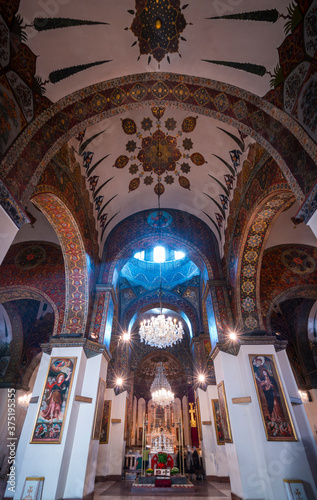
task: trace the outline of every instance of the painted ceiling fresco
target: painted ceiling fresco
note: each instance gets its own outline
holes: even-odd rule
[[[97,92],[89,105],[95,113],[102,113],[108,101],[123,108],[114,112],[112,117],[99,122],[95,117],[77,129],[68,143],[82,171],[93,207],[100,254],[107,235],[116,224],[133,213],[157,206],[157,194],[161,195],[162,207],[185,210],[201,218],[215,233],[222,249],[229,205],[237,176],[247,155],[248,147],[254,140],[236,128],[236,122],[249,116],[241,89],[241,100],[233,104],[226,94],[228,84],[263,96],[298,119],[313,138],[317,130],[313,114],[316,65],[314,59],[317,45],[315,32],[316,2],[309,0],[257,2],[256,9],[253,0],[233,3],[203,1],[186,3],[179,0],[123,0],[117,3],[100,0],[73,0],[43,4],[40,9],[36,3],[17,0],[4,10],[0,20],[1,42],[1,66],[4,70],[0,80],[2,101],[8,103],[1,111],[2,142],[1,148],[4,153],[30,121],[53,102],[88,86],[115,78],[118,84],[109,98]],[[65,134],[73,120],[83,119],[90,114],[87,105],[77,102],[71,117],[62,112],[54,126]],[[201,77],[223,83],[217,97],[210,97],[203,86],[193,91],[186,76],[194,75],[192,83],[198,83]],[[205,107],[211,101],[219,119],[232,108],[232,119],[226,119],[224,123],[197,114],[195,107]],[[152,85],[144,78],[124,90],[120,85],[128,82],[127,75],[159,73],[162,78]],[[181,82],[173,88],[165,75],[167,71],[185,76]],[[259,129],[263,121],[262,113],[252,113],[250,118],[254,127]],[[44,141],[51,143],[53,131],[48,125],[44,132]],[[132,98],[135,105],[124,113],[125,97]],[[33,161],[38,161],[39,147],[34,145],[31,152]],[[191,109],[181,109],[185,101],[190,103]],[[145,99],[151,91],[152,103]]]
[[[129,10],[128,12],[134,15],[133,21],[130,28],[132,32],[138,39],[140,55],[149,54],[148,62],[151,62],[151,55],[159,62],[166,56],[169,63],[170,61],[168,54],[173,53],[178,53],[179,45],[179,39],[187,24],[184,16],[181,11],[180,0],[147,0],[136,2],[136,11]],[[188,3],[181,8],[184,9],[188,7]],[[186,38],[181,37],[183,41]]]
[[[122,120],[123,131],[130,136],[135,136],[136,140],[129,140],[126,145],[127,153],[133,153],[130,157],[121,154],[116,160],[114,166],[119,169],[123,168],[129,164],[129,173],[133,175],[138,174],[129,182],[129,192],[133,191],[139,187],[142,179],[145,186],[151,186],[154,182],[154,192],[158,195],[162,195],[165,190],[165,185],[172,185],[177,177],[180,186],[186,189],[190,189],[190,181],[186,176],[191,170],[191,164],[201,166],[206,163],[202,153],[190,151],[195,147],[190,137],[186,136],[182,139],[183,134],[188,134],[194,131],[198,117],[191,116],[184,118],[179,130],[171,135],[178,125],[174,118],[168,118],[165,122],[160,119],[164,116],[165,108],[159,107],[150,109],[155,119],[155,129],[151,117],[143,118],[139,128],[132,118],[126,118]],[[168,132],[161,130],[163,125]]]

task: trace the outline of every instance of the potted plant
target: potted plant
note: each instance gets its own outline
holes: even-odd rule
[[[153,469],[151,468],[147,468],[145,472],[146,476],[152,476],[153,474]]]

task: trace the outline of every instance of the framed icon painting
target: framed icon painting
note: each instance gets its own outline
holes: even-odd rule
[[[296,441],[297,437],[286,400],[285,396],[273,355],[261,355],[251,354],[249,357],[258,399],[266,435],[267,441]]]
[[[231,443],[233,442],[232,438],[231,429],[228,411],[226,396],[225,392],[224,381],[221,382],[221,383],[217,385],[219,405],[219,409],[220,413],[223,432],[224,438],[225,443]]]
[[[59,444],[61,442],[71,390],[74,374],[77,358],[72,358],[52,357],[50,359],[49,366],[42,394],[39,408],[30,443],[34,444],[45,443]]]
[[[100,438],[99,442],[102,444],[108,444],[109,440],[110,419],[111,415],[111,400],[105,400],[103,404],[103,411],[101,427]]]
[[[95,412],[94,427],[93,425],[92,439],[100,440],[101,429],[103,412],[104,402],[104,398],[106,387],[106,383],[103,379],[99,378],[99,383],[96,403]]]
[[[218,399],[213,399],[211,400],[212,404],[212,407],[214,419],[214,423],[217,442],[218,445],[224,445],[225,443],[224,435],[221,418],[220,412],[219,401]]]

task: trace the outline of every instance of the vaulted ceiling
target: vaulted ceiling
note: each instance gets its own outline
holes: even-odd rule
[[[214,231],[221,248],[226,220],[226,212],[236,177],[248,152],[248,147],[254,140],[238,131],[228,120],[224,123],[214,118],[195,111],[205,96],[194,92],[192,107],[182,107],[183,93],[190,92],[187,76],[198,77],[226,83],[263,97],[270,89],[270,81],[279,59],[277,49],[285,38],[283,17],[287,14],[288,1],[228,1],[195,0],[187,4],[178,0],[123,0],[119,2],[100,0],[56,0],[40,4],[22,0],[19,9],[28,45],[37,56],[36,73],[49,99],[54,103],[88,86],[116,78],[118,87],[131,75],[150,74],[161,74],[161,80],[165,79],[165,72],[184,75],[184,82],[175,91],[168,87],[156,89],[152,100],[142,100],[142,95],[151,92],[146,79],[129,90],[136,95],[134,105],[119,108],[114,115],[102,118],[103,102],[97,98],[93,104],[101,118],[85,122],[68,143],[82,170],[94,206],[96,225],[99,234],[100,252],[108,234],[116,224],[131,214],[145,209],[158,207],[157,193],[161,193],[161,207],[184,210],[201,218]],[[214,105],[219,114],[229,105],[224,94]],[[169,101],[169,94],[173,92],[174,99]],[[251,12],[250,16],[241,16],[247,12]],[[78,113],[85,113],[84,109],[78,109]]]

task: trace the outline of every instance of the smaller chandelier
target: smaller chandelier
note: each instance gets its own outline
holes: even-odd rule
[[[166,377],[164,370],[163,362],[159,362],[156,371],[156,375],[154,380],[151,386],[151,390],[152,400],[157,404],[163,407],[167,406],[172,403],[174,399],[174,395],[171,390],[171,386]]]
[[[182,340],[183,336],[183,327],[181,322],[177,322],[175,318],[173,321],[171,317],[165,318],[165,314],[160,314],[156,317],[152,317],[151,320],[144,320],[140,326],[139,333],[141,342],[144,342],[152,347],[163,348],[170,347],[178,341]]]

